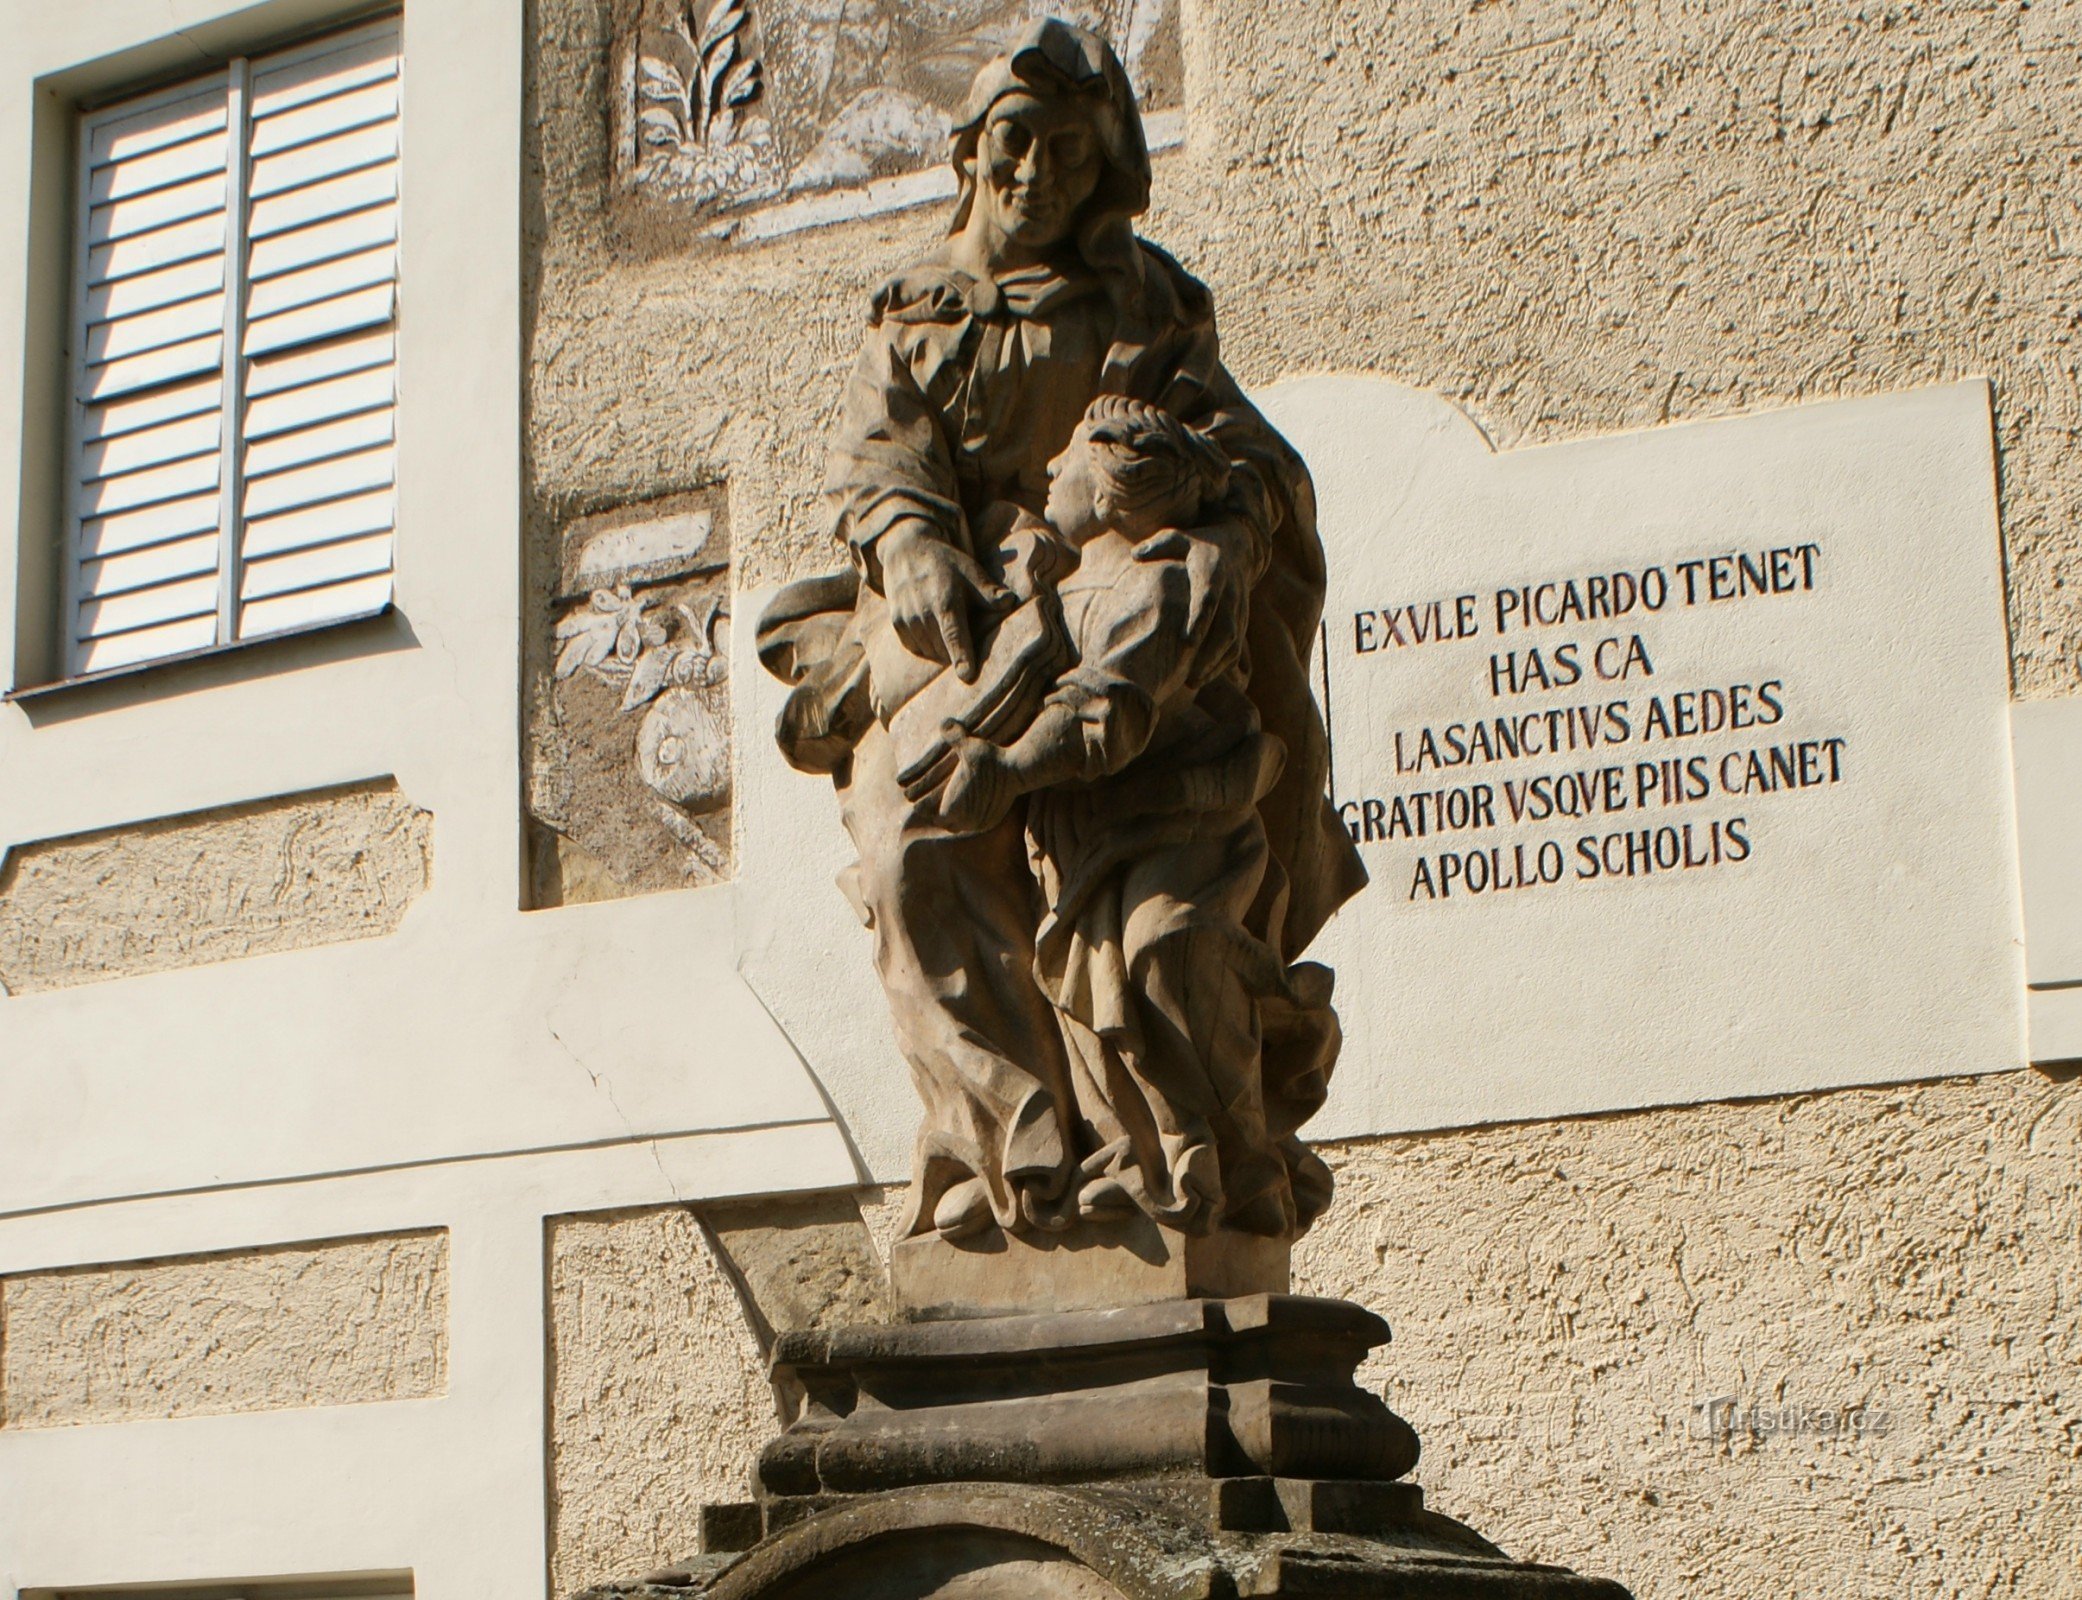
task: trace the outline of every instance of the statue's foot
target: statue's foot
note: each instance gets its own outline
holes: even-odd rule
[[[943,1194],[934,1209],[933,1220],[934,1229],[943,1239],[956,1240],[972,1237],[995,1225],[996,1220],[987,1187],[980,1178],[969,1178],[953,1185]]]
[[[1106,1221],[1132,1216],[1139,1210],[1138,1202],[1128,1188],[1115,1177],[1101,1176],[1085,1184],[1078,1194],[1077,1207],[1079,1216],[1087,1221]]]

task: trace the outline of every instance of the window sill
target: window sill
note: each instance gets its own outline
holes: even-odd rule
[[[378,608],[256,636],[11,690],[0,696],[0,703],[21,704],[27,709],[41,706],[75,693],[165,673],[181,667],[259,653],[274,655],[275,647],[319,634],[328,634],[391,616],[397,611],[393,601]]]

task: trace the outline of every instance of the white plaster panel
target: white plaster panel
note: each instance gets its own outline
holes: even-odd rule
[[[2021,948],[2007,733],[2007,672],[1989,393],[1980,381],[1500,454],[1444,402],[1382,380],[1329,376],[1274,386],[1261,403],[1312,464],[1330,582],[1319,661],[1331,713],[1334,797],[1365,834],[1363,800],[1380,799],[1383,834],[1361,843],[1374,882],[1331,925],[1313,953],[1336,967],[1347,1044],[1321,1135],[1443,1126],[1999,1069],[2022,1064]],[[1498,632],[1500,590],[1653,568],[1671,585],[1661,609]],[[1537,729],[1538,755],[1434,767],[1422,755],[1427,727],[1452,756],[1446,727],[1586,706],[1598,741]],[[1414,838],[1397,832],[1393,801],[1421,792],[1488,784],[1496,820]],[[1617,769],[1582,815],[1513,821],[1505,785]],[[1745,752],[1802,743],[1799,786],[1756,791]],[[1685,568],[1687,560],[1813,546],[1763,569],[1769,591],[1740,594],[1741,568]],[[1707,688],[1724,694],[1728,725],[1687,730],[1679,708],[1706,716]],[[1431,638],[1417,644],[1407,611],[1391,640],[1385,608],[1416,603]],[[1552,680],[1513,689],[1536,647]],[[1626,847],[1650,833],[1655,871],[1633,865]],[[1564,642],[1576,643],[1581,676],[1561,664]],[[1658,765],[1685,761],[1670,789]]]
[[[596,1147],[439,1161],[389,1170],[57,1208],[0,1219],[0,1276],[449,1226],[460,1218],[521,1212],[537,1216],[771,1193],[846,1187],[855,1182],[854,1164],[834,1123],[824,1121],[626,1141]]]
[[[0,1210],[479,1153],[618,1140],[640,1135],[818,1119],[828,1114],[790,1046],[730,965],[730,906],[718,892],[695,892],[523,915],[508,906],[450,920],[411,912],[397,935],[355,946],[332,946],[0,1000],[0,1045],[9,1074],[9,1116],[0,1127]]]
[[[737,926],[740,970],[829,1097],[865,1167],[879,1181],[905,1180],[921,1112],[891,1030],[886,1002],[874,971],[872,938],[835,882],[854,857],[829,780],[789,769],[771,738],[787,688],[760,668],[754,648],[756,627],[749,622],[732,630],[734,719],[739,735]],[[776,591],[765,587],[739,595],[738,616],[760,618]]]
[[[2049,1066],[2082,1063],[2082,987],[2032,988],[2027,995],[2030,1050],[2033,1063]]]
[[[2026,980],[2035,987],[2082,983],[2082,696],[2018,704],[2011,709],[2011,725],[2026,936]]]
[[[398,613],[384,649],[342,652],[323,636],[272,647],[265,666],[165,683],[147,676],[36,711],[0,706],[0,847],[386,775],[433,816],[432,883],[392,937],[0,1000],[0,1210],[655,1134],[822,1119],[829,1114],[789,1044],[735,974],[730,894],[721,888],[527,915],[520,907],[519,615],[521,148],[523,18],[501,0],[443,0],[405,9],[397,564]],[[252,7],[226,0],[111,0],[82,8],[0,0],[11,51],[0,104],[0,227],[29,216],[33,75],[53,74],[60,94],[100,92],[359,9],[288,0]],[[22,433],[19,390],[0,392],[0,574],[13,574],[12,541],[45,536],[41,522],[16,523]],[[0,259],[0,371],[19,370],[32,253],[18,237]],[[16,611],[0,593],[0,661],[12,660]]]
[[[444,1162],[386,1172],[68,1208],[0,1220],[0,1273],[431,1226],[447,1227],[450,1241],[449,1386],[441,1399],[0,1433],[0,1589],[210,1581],[256,1576],[410,1569],[420,1600],[487,1600],[545,1592],[544,1217],[557,1214],[851,1183],[854,1165],[831,1123],[625,1143],[601,1149]]]
[[[2082,1061],[2082,697],[2015,704],[2011,720],[2026,938],[2027,995],[2030,1055],[2035,1062],[2050,1064]]]
[[[1365,845],[1374,880],[1309,952],[1334,966],[1347,1043],[1316,1136],[1352,1136],[2016,1067],[2023,1062],[2023,977],[2007,735],[2007,676],[1988,391],[1977,382],[1500,454],[1448,403],[1381,379],[1296,379],[1259,397],[1314,469],[1329,563],[1330,705],[1339,800],[1440,785],[1394,776],[1392,730],[1486,711],[1491,634],[1401,652],[1393,664],[1352,654],[1353,612],[1530,582],[1810,541],[1824,551],[1813,591],[1666,611],[1622,626],[1539,628],[1506,644],[1582,642],[1584,684],[1517,698],[1526,709],[1627,696],[1638,724],[1648,693],[1782,680],[1783,731],[1767,727],[1470,771],[1491,783],[1618,761],[1631,800],[1636,760],[1842,736],[1839,783],[1733,802],[1727,794],[1596,823],[1511,827],[1423,841],[1431,850],[1560,839],[1566,880],[1550,888],[1412,903],[1413,841]],[[877,1179],[903,1177],[917,1113],[870,968],[870,942],[831,880],[850,855],[827,783],[787,770],[766,738],[784,692],[746,655],[733,669],[744,700],[739,928],[744,973],[805,1056]],[[1710,849],[1709,823],[1744,816],[1750,860],[1615,883],[1574,880],[1575,838],[1633,827],[1694,823],[1693,854]],[[1596,639],[1640,632],[1655,673],[1600,687],[1587,659]],[[741,614],[756,617],[770,595],[745,595]]]

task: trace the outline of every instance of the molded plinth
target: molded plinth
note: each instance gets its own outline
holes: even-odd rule
[[[1113,1310],[871,1327],[782,1335],[774,1352],[774,1377],[806,1397],[802,1414],[760,1457],[761,1492],[775,1496],[857,1492],[944,1481],[1070,1482],[1153,1474],[1393,1480],[1415,1465],[1419,1444],[1408,1425],[1352,1380],[1358,1363],[1390,1334],[1381,1318],[1343,1301],[1259,1294],[1235,1300],[1185,1300]]]
[[[1421,1490],[1401,1479],[1419,1455],[1415,1433],[1353,1379],[1359,1361],[1390,1334],[1381,1318],[1350,1303],[1279,1294],[1081,1312],[858,1327],[781,1335],[774,1352],[774,1380],[803,1398],[802,1414],[760,1457],[755,1503],[711,1509],[702,1522],[703,1554],[634,1582],[593,1591],[585,1600],[1197,1600],[1629,1600],[1619,1585],[1508,1557],[1463,1525],[1426,1510]]]

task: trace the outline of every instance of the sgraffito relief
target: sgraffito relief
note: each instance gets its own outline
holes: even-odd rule
[[[728,679],[729,555],[721,492],[701,491],[633,504],[573,520],[560,534],[558,580],[550,603],[551,659],[547,697],[535,721],[530,810],[536,826],[533,901],[543,906],[714,883],[730,873],[731,734]]]
[[[660,198],[699,208],[716,203],[742,203],[779,193],[784,175],[764,106],[765,76],[755,48],[746,0],[674,0],[647,4],[634,38],[625,42],[619,64],[628,136],[621,153],[627,182]]]
[[[687,214],[721,213],[814,194],[856,190],[874,180],[938,168],[946,161],[949,134],[977,71],[1038,17],[1053,14],[1095,29],[1113,41],[1147,111],[1174,107],[1183,99],[1177,0],[930,0],[640,0],[625,18],[616,49],[616,174],[623,188]],[[903,203],[862,193],[857,210],[864,213]]]
[[[432,1398],[447,1390],[449,1283],[448,1235],[440,1229],[23,1273],[0,1278],[0,1314],[8,1333],[0,1354],[0,1431],[28,1430]]]
[[[434,814],[410,801],[392,777],[0,847],[0,995],[19,995],[391,934],[431,882]]]

